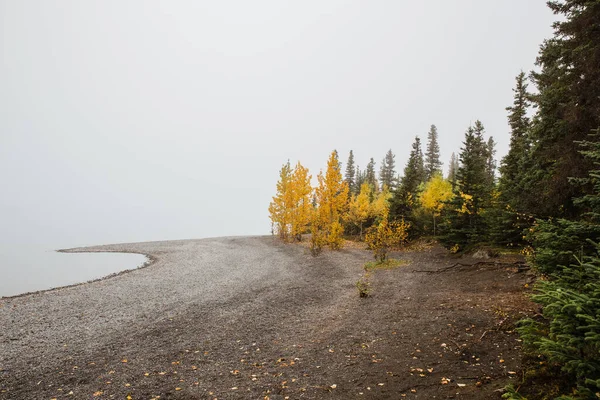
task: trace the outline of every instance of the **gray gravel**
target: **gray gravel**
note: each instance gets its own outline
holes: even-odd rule
[[[35,360],[44,354],[49,361],[63,347],[68,346],[71,351],[110,342],[112,337],[127,331],[129,327],[144,321],[146,325],[177,315],[178,311],[192,304],[199,306],[217,301],[224,304],[232,297],[244,292],[254,292],[276,285],[280,286],[293,281],[297,273],[292,266],[298,263],[298,257],[273,246],[271,237],[227,237],[210,239],[119,244],[71,249],[67,251],[107,252],[133,252],[152,256],[156,260],[148,267],[91,283],[33,294],[21,297],[0,299],[0,371],[11,371],[17,362],[30,357]]]
[[[439,247],[392,255],[408,262],[405,267],[374,272],[370,276],[373,292],[371,297],[360,299],[354,283],[365,273],[362,267],[373,256],[367,251],[352,248],[326,252],[313,258],[305,246],[283,244],[270,237],[233,237],[225,238],[100,246],[70,251],[103,251],[136,252],[151,256],[156,261],[149,266],[100,281],[12,298],[0,298],[0,399],[124,399],[234,399],[261,398],[345,399],[361,396],[369,398],[454,398],[459,389],[452,385],[439,385],[441,377],[483,376],[490,384],[464,386],[465,398],[482,399],[497,398],[495,390],[506,385],[512,377],[505,371],[517,371],[520,355],[514,330],[499,331],[497,309],[514,314],[531,306],[521,292],[528,276],[495,264],[480,266],[474,260],[462,259],[464,268],[455,268],[456,260]],[[433,369],[425,376],[412,373],[412,367]],[[498,356],[507,361],[498,367]],[[477,363],[464,363],[466,356]]]

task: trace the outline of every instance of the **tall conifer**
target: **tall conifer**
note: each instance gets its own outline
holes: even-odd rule
[[[395,156],[390,148],[386,154],[382,162],[380,169],[380,180],[382,188],[386,186],[391,190],[396,186],[394,181],[396,173],[395,172]]]
[[[367,166],[365,174],[365,178],[366,182],[370,184],[374,192],[378,191],[378,187],[376,175],[375,170],[375,162],[373,158],[370,158],[370,160]]]
[[[488,170],[489,151],[488,146],[483,136],[484,127],[478,119],[473,126],[467,129],[460,155],[460,165],[457,171],[453,196],[446,214],[447,219],[444,225],[444,234],[441,239],[444,244],[449,247],[458,246],[461,250],[470,245],[484,240],[486,233],[486,227],[482,212],[489,204],[491,196],[490,176]]]
[[[349,196],[354,195],[360,189],[360,185],[357,188],[355,179],[356,171],[353,152],[354,151],[350,150],[346,167],[345,172],[345,180],[348,186],[349,190]]]
[[[441,173],[442,163],[440,160],[440,150],[438,140],[438,134],[436,125],[431,125],[430,129],[428,133],[428,139],[427,150],[425,154],[425,180],[428,181],[437,173]]]
[[[417,136],[412,144],[412,148],[406,165],[404,169],[404,176],[401,178],[400,183],[391,200],[390,213],[390,218],[393,220],[403,218],[411,219],[409,215],[413,209],[418,204],[417,201],[420,185],[425,181],[425,174],[423,156],[421,148],[420,138]]]
[[[448,181],[450,181],[453,185],[456,179],[456,175],[459,167],[459,162],[454,152],[453,152],[451,156],[449,164],[448,177]]]
[[[531,156],[526,165],[527,171],[524,184],[525,192],[531,194],[524,199],[526,210],[538,216],[575,216],[578,212],[572,201],[573,197],[579,197],[591,192],[591,186],[574,186],[569,184],[569,179],[585,177],[593,165],[579,153],[578,143],[600,125],[600,28],[600,4],[594,0],[554,0],[547,3],[554,13],[562,16],[560,20],[554,23],[554,37],[543,42],[536,63],[542,70],[531,74],[539,92],[533,98],[538,110],[531,129],[532,145]]]

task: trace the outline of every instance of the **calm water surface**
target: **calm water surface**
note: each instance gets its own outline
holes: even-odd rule
[[[148,259],[144,256],[137,254],[111,253],[58,253],[54,250],[42,247],[28,246],[0,246],[0,297],[47,289],[84,282],[106,276],[113,273],[135,268],[143,264]]]

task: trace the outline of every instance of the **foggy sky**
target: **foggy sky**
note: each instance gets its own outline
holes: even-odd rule
[[[514,79],[521,69],[531,71],[541,41],[551,36],[554,17],[541,0],[479,1],[249,1],[0,1],[0,240],[5,244],[39,243],[60,247],[121,242],[269,233],[268,207],[282,163],[301,161],[316,176],[332,149],[337,149],[344,164],[351,148],[362,168],[372,156],[379,163],[389,147],[396,155],[396,171],[402,172],[415,134],[425,140],[430,124],[437,124],[445,167],[452,151],[458,152],[468,125],[479,118],[498,143],[498,159],[507,152],[509,138],[505,107],[511,104]]]

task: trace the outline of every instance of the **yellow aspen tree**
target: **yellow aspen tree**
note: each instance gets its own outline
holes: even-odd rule
[[[291,179],[291,218],[290,222],[291,226],[291,234],[293,239],[300,241],[302,234],[306,232],[309,223],[311,218],[311,212],[312,208],[311,199],[312,190],[311,183],[312,176],[309,173],[308,168],[303,167],[299,161],[293,172]]]
[[[431,212],[433,219],[433,231],[435,237],[436,231],[436,217],[440,215],[442,209],[445,203],[452,198],[452,186],[450,182],[444,179],[440,174],[435,174],[426,184],[424,190],[420,198],[421,204],[425,210]]]
[[[363,241],[363,224],[369,217],[371,213],[371,206],[370,199],[372,190],[370,185],[366,181],[361,185],[359,194],[352,197],[352,198],[348,205],[347,221],[359,227],[360,229],[360,240]]]
[[[403,219],[401,221],[389,222],[387,212],[377,226],[371,227],[368,231],[365,240],[369,249],[373,250],[375,259],[379,262],[386,262],[389,250],[393,248],[402,246],[407,241],[410,224],[405,222]]]
[[[384,190],[378,193],[371,204],[370,209],[370,216],[376,219],[382,220],[387,218],[389,214],[389,200],[392,195],[388,189],[384,187]]]
[[[276,185],[277,189],[276,195],[272,197],[272,201],[269,206],[269,215],[274,229],[273,233],[278,235],[283,240],[287,240],[289,236],[290,232],[292,196],[291,192],[292,170],[289,161],[281,167],[279,176],[279,180]]]
[[[318,222],[324,229],[326,236],[328,245],[333,249],[338,249],[342,247],[343,243],[343,227],[341,221],[346,211],[348,200],[348,193],[349,189],[347,183],[343,179],[340,169],[340,165],[337,152],[334,149],[329,158],[325,175],[321,171],[318,176],[318,180],[319,184],[315,191],[316,198],[318,206]]]
[[[323,221],[318,207],[312,207],[310,215],[310,228],[311,236],[310,249],[313,256],[316,256],[320,254],[324,245],[326,244],[325,229],[324,231]]]

